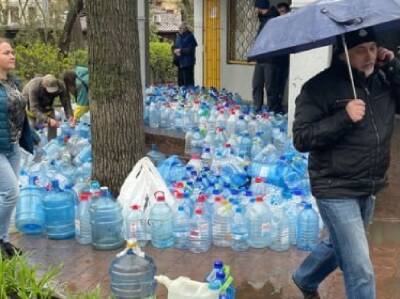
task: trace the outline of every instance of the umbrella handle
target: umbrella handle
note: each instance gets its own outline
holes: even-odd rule
[[[348,67],[348,70],[350,77],[354,99],[357,99],[357,94],[355,86],[354,79],[351,67],[349,54],[347,45],[344,34],[341,35],[344,51],[345,49],[346,63]]]

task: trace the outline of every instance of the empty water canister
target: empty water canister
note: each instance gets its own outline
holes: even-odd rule
[[[138,247],[136,242],[128,241],[127,248],[112,261],[109,271],[111,282],[111,291],[115,298],[120,299],[155,299],[155,294],[156,282],[154,277],[156,272],[156,267],[151,257],[146,256]]]
[[[51,190],[47,192],[46,196],[44,198],[43,203],[45,214],[45,222],[47,234],[49,238],[54,239],[65,239],[74,237],[75,233],[75,227],[74,223],[75,217],[75,200],[70,192],[65,192],[59,188],[59,184],[58,180],[53,180],[51,183]]]
[[[114,201],[107,187],[101,187],[101,196],[90,207],[90,217],[92,233],[92,244],[95,249],[102,250],[111,250],[119,248],[124,244],[123,231],[122,229],[123,225],[123,220],[121,208],[118,202]]]
[[[16,212],[16,225],[17,229],[23,233],[28,234],[40,234],[44,232],[45,228],[45,217],[42,200],[46,193],[45,189],[41,188],[35,184],[37,177],[31,176],[29,179],[29,185],[21,189],[20,194],[20,198],[17,203]]]

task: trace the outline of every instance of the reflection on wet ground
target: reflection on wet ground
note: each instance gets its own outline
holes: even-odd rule
[[[291,281],[291,274],[308,254],[294,249],[280,253],[269,250],[259,250],[251,249],[247,252],[239,253],[223,248],[213,248],[205,254],[192,254],[188,252],[174,249],[160,250],[147,246],[145,249],[146,253],[154,258],[159,274],[164,274],[172,278],[180,276],[187,276],[193,279],[201,281],[212,265],[213,260],[219,258],[231,266],[231,270],[234,276],[238,299],[301,299],[301,295]],[[34,263],[41,264],[45,267],[63,262],[64,266],[59,279],[72,291],[78,291],[93,288],[100,283],[104,298],[109,295],[109,287],[108,268],[117,251],[105,252],[94,251],[89,246],[81,246],[73,240],[54,241],[43,238],[23,236],[18,234],[13,236],[16,244],[26,251],[33,251],[31,259]],[[400,299],[400,222],[375,221],[371,227],[370,234],[371,253],[376,273],[378,299]],[[323,299],[340,299],[345,298],[341,271],[336,271],[321,284],[320,292]],[[157,298],[167,298],[167,291],[162,285],[157,288]]]

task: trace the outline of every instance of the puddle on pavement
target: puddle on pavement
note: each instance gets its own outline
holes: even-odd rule
[[[394,221],[374,221],[372,225],[370,225],[369,232],[369,240],[372,245],[377,246],[384,246],[382,245],[391,246],[400,246],[400,220],[396,220]]]
[[[254,284],[247,282],[243,283],[237,287],[236,292],[236,298],[239,299],[281,299],[283,298],[281,290],[276,290],[274,286],[269,282],[267,282],[263,285],[259,287],[254,285]]]

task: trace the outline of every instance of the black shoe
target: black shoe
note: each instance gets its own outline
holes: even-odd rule
[[[4,244],[2,239],[1,241],[0,239],[0,245],[1,259],[4,260],[8,259],[9,257],[9,256],[5,249],[3,245]]]
[[[1,246],[3,250],[1,251],[5,251],[9,257],[12,257],[16,255],[22,255],[22,250],[18,248],[9,242],[3,242],[2,240]]]
[[[321,299],[317,290],[313,291],[311,291],[305,290],[298,285],[292,275],[292,279],[294,283],[302,293],[304,299]]]

